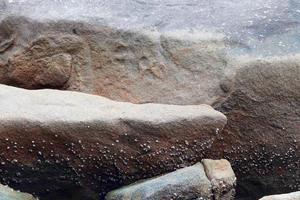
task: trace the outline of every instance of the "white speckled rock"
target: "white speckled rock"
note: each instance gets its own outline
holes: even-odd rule
[[[5,176],[6,180],[17,180],[24,181],[23,175],[30,174],[31,182],[22,183],[28,188],[32,183],[36,195],[52,186],[43,189],[44,177],[50,177],[55,188],[66,187],[67,183],[72,185],[79,179],[87,187],[96,192],[103,194],[115,188],[132,183],[137,180],[162,174],[184,166],[188,166],[204,158],[203,151],[208,151],[217,136],[216,132],[223,129],[227,121],[225,116],[208,105],[191,105],[187,106],[154,104],[136,104],[113,101],[103,97],[70,91],[46,90],[27,90],[4,85],[0,85],[0,149],[2,156],[0,161],[5,163],[0,168],[16,169],[21,172],[18,177],[14,173]],[[23,167],[24,164],[38,167],[40,173]]]

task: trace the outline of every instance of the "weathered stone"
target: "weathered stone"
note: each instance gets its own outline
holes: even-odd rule
[[[16,191],[12,189],[7,186],[5,186],[0,184],[0,199],[3,200],[36,200],[32,195],[25,193],[23,193]]]
[[[25,18],[11,17],[0,22],[0,83],[30,88],[55,88],[73,90],[102,95],[117,100],[139,103],[151,102],[181,104],[193,104],[206,103],[227,114],[230,122],[224,132],[220,132],[209,152],[200,151],[208,157],[223,157],[229,159],[239,179],[238,192],[242,195],[253,195],[249,198],[257,199],[268,193],[293,191],[299,187],[299,140],[299,58],[298,31],[299,3],[295,0],[274,0],[248,4],[244,1],[230,1],[219,0],[213,4],[205,0],[201,6],[205,11],[197,12],[205,17],[197,17],[197,23],[208,21],[221,24],[215,27],[233,33],[227,36],[233,40],[226,40],[223,35],[200,33],[196,30],[189,33],[174,30],[164,33],[145,33],[139,30],[124,31],[106,27],[97,23],[99,19],[88,20],[79,14],[74,22],[43,20],[37,21]],[[24,58],[22,54],[28,52],[34,41],[38,41],[40,37],[52,41],[63,36],[75,38],[81,48],[77,51],[62,50],[58,55],[71,55],[72,72],[69,79],[60,70],[42,75],[42,79],[30,79],[19,75],[23,68],[22,60],[27,62],[35,68],[40,67],[34,60],[44,60],[43,69],[48,69],[48,63],[63,63],[63,69],[68,68],[69,64],[68,59],[59,62],[46,52],[49,45],[42,49],[47,58],[35,54]],[[231,62],[234,57],[231,52],[255,54],[261,58],[250,58],[246,63],[244,58]],[[31,9],[18,9],[14,11],[22,11],[22,15],[29,15],[39,19],[46,15],[28,12]],[[26,8],[37,4],[45,10],[50,10],[48,6],[41,6],[45,1],[36,1],[32,4],[27,1]],[[130,5],[144,1],[124,1],[118,3],[123,9]],[[54,82],[48,80],[57,74],[62,75],[60,81]],[[188,10],[183,4],[169,5],[172,9],[180,7],[184,11]],[[166,27],[171,20],[157,22],[159,27]],[[83,1],[77,0],[74,7],[80,8]],[[73,12],[61,12],[69,14],[70,19],[76,18]],[[248,5],[242,9],[231,9],[244,4]],[[297,54],[293,56],[273,56],[279,54]],[[142,6],[154,6],[158,3],[142,4]],[[0,18],[4,19],[7,15],[0,11]],[[35,72],[28,77],[41,76]],[[70,6],[61,6],[62,9],[70,9]],[[221,9],[227,9],[227,12],[216,12]],[[230,12],[226,19],[222,14]],[[63,19],[67,15],[59,15],[58,18]],[[248,6],[259,6],[250,10]],[[130,22],[121,21],[125,26]],[[15,68],[22,69],[11,73]],[[232,17],[233,13],[241,18]],[[259,17],[267,17],[264,21]],[[274,57],[264,58],[265,55]],[[166,14],[159,9],[159,13]],[[185,19],[183,24],[188,24]]]
[[[226,93],[220,88],[220,83],[224,77],[224,73],[228,60],[224,52],[226,45],[222,34],[199,33],[197,37],[186,31],[177,31],[163,33],[147,31],[133,31],[119,30],[99,25],[93,25],[76,22],[56,21],[41,22],[19,17],[8,17],[0,22],[0,39],[2,34],[5,42],[0,47],[0,57],[6,65],[0,76],[0,83],[31,89],[44,88],[54,88],[80,91],[104,96],[114,100],[138,103],[150,102],[176,104],[197,104],[202,103],[211,104]]]
[[[300,192],[293,192],[295,193],[283,194],[277,195],[267,196],[260,199],[261,200],[299,200],[300,198]]]
[[[202,161],[206,174],[212,185],[212,189],[214,197],[215,200],[233,200],[235,196],[236,177],[232,169],[230,164],[227,160],[223,159],[219,160],[204,159]]]
[[[106,196],[106,200],[128,200],[132,199],[139,200],[146,200],[169,199],[184,199],[188,200],[193,199],[201,199],[208,200],[212,198],[211,183],[207,178],[202,164],[200,163],[193,166],[180,169],[171,173],[150,179],[141,181],[131,185],[120,188],[111,192]]]
[[[299,164],[300,159],[299,148],[300,136],[299,132],[300,106],[300,55],[288,56],[274,57],[262,59],[246,58],[240,58],[237,62],[241,66],[237,68],[235,76],[227,84],[231,91],[229,96],[217,106],[216,104],[217,109],[226,114],[229,122],[221,134],[224,136],[223,139],[215,143],[215,147],[222,150],[221,156],[229,159],[237,176],[239,181],[238,186],[240,193],[246,196],[251,194],[253,199],[257,199],[261,198],[263,194],[280,193],[297,190],[300,183],[299,175]]]
[[[0,90],[0,137],[1,163],[0,168],[4,173],[0,174],[7,184],[13,184],[14,188],[23,189],[28,192],[37,194],[47,199],[47,194],[53,194],[62,190],[66,192],[68,188],[80,187],[76,183],[103,194],[117,187],[131,183],[137,180],[165,173],[195,163],[203,158],[205,152],[209,152],[218,131],[226,125],[226,116],[206,105],[185,106],[150,104],[135,105],[130,103],[116,102],[102,97],[67,91],[45,90],[32,91],[1,85]]]

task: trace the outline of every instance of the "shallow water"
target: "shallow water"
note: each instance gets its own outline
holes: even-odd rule
[[[300,3],[296,0],[216,0],[212,1],[202,0],[153,0],[151,1],[145,0],[40,0],[7,0],[5,8],[6,12],[2,12],[2,17],[8,13],[28,16],[37,19],[56,19],[79,20],[91,21],[124,29],[130,29],[134,28],[164,31],[169,31],[181,29],[196,30],[211,30],[224,33],[230,42],[230,52],[238,54],[249,54],[261,56],[283,55],[289,53],[296,53],[300,52],[300,41],[298,37],[300,30],[299,26],[300,16]]]

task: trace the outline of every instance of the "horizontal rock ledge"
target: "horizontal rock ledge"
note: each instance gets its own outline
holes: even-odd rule
[[[3,172],[0,177],[5,184],[12,184],[17,189],[23,189],[27,192],[43,196],[45,200],[49,192],[58,191],[67,185],[75,183],[86,188],[90,188],[96,193],[100,193],[100,196],[113,189],[122,185],[128,184],[140,179],[154,176],[196,163],[204,157],[203,153],[209,151],[216,137],[226,124],[226,117],[221,113],[206,105],[192,105],[188,106],[147,104],[140,105],[122,102],[117,102],[101,97],[76,92],[49,90],[37,90],[33,91],[0,85],[0,137],[1,163],[0,168]],[[51,178],[51,184],[40,184],[46,182],[45,177]]]

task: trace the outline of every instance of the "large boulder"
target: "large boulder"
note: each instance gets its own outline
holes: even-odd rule
[[[13,189],[6,186],[0,184],[0,199],[3,200],[37,200],[32,195],[13,190]]]
[[[253,200],[260,198],[265,194],[283,193],[296,190],[300,184],[299,173],[300,156],[299,152],[300,136],[299,132],[300,124],[300,55],[295,55],[291,56],[285,56],[256,59],[252,58],[241,58],[238,60],[239,66],[234,77],[231,81],[226,82],[226,86],[231,91],[229,97],[214,106],[226,115],[229,122],[222,133],[224,137],[214,146],[223,151],[220,155],[229,159],[237,175],[239,182],[239,192],[246,196],[252,195]]]
[[[79,188],[89,193],[94,194],[90,191],[98,192],[102,195],[116,187],[141,179],[165,173],[195,163],[203,158],[213,145],[215,139],[226,123],[226,116],[207,105],[182,106],[174,105],[142,104],[136,105],[131,103],[117,102],[102,97],[67,91],[45,90],[37,90],[33,91],[0,85],[0,140],[1,160],[0,164],[2,182],[31,193],[41,196],[45,199],[56,199],[60,192],[66,196],[73,195],[72,199],[95,199],[96,197],[83,197],[84,192],[80,192]]]

